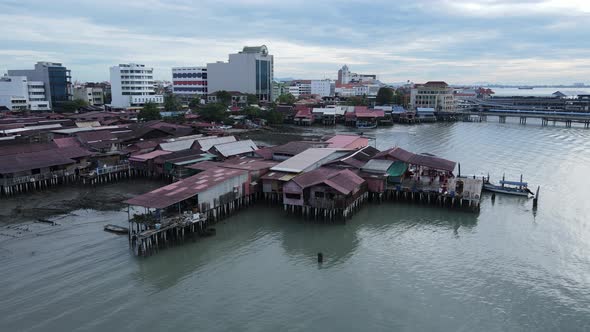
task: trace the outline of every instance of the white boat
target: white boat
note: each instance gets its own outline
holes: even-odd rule
[[[534,193],[528,189],[528,184],[522,181],[522,174],[520,181],[506,181],[504,175],[499,185],[494,184],[489,181],[489,176],[485,181],[483,185],[483,189],[488,191],[497,193],[513,195],[526,197],[533,196],[534,198]]]

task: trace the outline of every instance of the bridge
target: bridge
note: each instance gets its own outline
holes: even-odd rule
[[[584,128],[590,128],[590,113],[554,111],[531,110],[525,109],[500,109],[472,110],[462,109],[462,110],[455,112],[455,118],[465,121],[487,121],[487,116],[494,116],[498,117],[500,123],[505,123],[507,118],[511,117],[520,119],[520,124],[526,124],[528,118],[534,118],[541,119],[542,126],[547,126],[551,122],[563,122],[567,128],[572,127],[572,123],[580,123],[584,125]]]

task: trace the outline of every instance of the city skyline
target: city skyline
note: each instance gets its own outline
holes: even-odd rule
[[[443,80],[457,84],[484,82],[508,84],[570,84],[574,82],[590,82],[589,42],[585,37],[590,30],[584,23],[590,16],[590,6],[582,1],[527,0],[519,1],[492,0],[480,1],[415,1],[410,4],[390,4],[384,1],[376,1],[368,4],[358,1],[316,3],[304,0],[293,3],[276,3],[262,0],[218,1],[214,2],[181,0],[166,2],[157,0],[116,2],[107,0],[100,3],[64,1],[42,2],[9,0],[0,4],[0,37],[3,47],[0,51],[0,73],[11,69],[28,68],[38,61],[62,62],[70,69],[74,80],[87,81],[104,81],[109,79],[109,68],[120,63],[137,62],[154,67],[154,79],[170,80],[172,67],[204,65],[209,62],[226,61],[229,53],[236,53],[246,45],[266,45],[275,56],[275,77],[309,78],[313,79],[336,78],[338,69],[345,63],[354,71],[376,73],[383,82]]]

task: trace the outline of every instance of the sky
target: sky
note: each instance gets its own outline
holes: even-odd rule
[[[121,63],[135,62],[154,67],[156,79],[171,80],[171,67],[204,65],[208,62],[227,61],[228,54],[238,52],[246,45],[266,45],[275,58],[275,76],[312,79],[336,78],[338,69],[346,63],[353,72],[375,74],[384,82],[443,80],[455,84],[493,83],[512,84],[570,84],[576,82],[590,83],[590,1],[584,0],[411,0],[313,0],[91,0],[0,0],[0,75],[8,70],[32,68],[36,61],[61,62],[71,70],[73,79],[81,81],[103,81],[109,79],[109,67]]]

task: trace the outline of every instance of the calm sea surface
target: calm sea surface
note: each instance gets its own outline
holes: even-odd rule
[[[102,231],[105,223],[126,224],[126,212],[81,210],[56,218],[60,226],[29,225],[33,231],[15,235],[15,225],[4,226],[0,240],[0,331],[163,331],[485,331],[590,331],[590,130],[490,122],[486,123],[444,123],[409,127],[396,126],[371,132],[380,148],[396,145],[418,152],[428,152],[461,162],[463,174],[490,174],[496,181],[504,174],[514,180],[522,173],[532,186],[542,186],[538,211],[532,211],[532,200],[498,196],[493,204],[489,195],[484,196],[479,215],[408,204],[367,205],[345,225],[313,225],[285,215],[280,209],[262,205],[243,211],[216,226],[218,235],[163,251],[147,259],[137,259],[128,250],[127,238]],[[324,252],[324,263],[318,266],[315,254]]]

